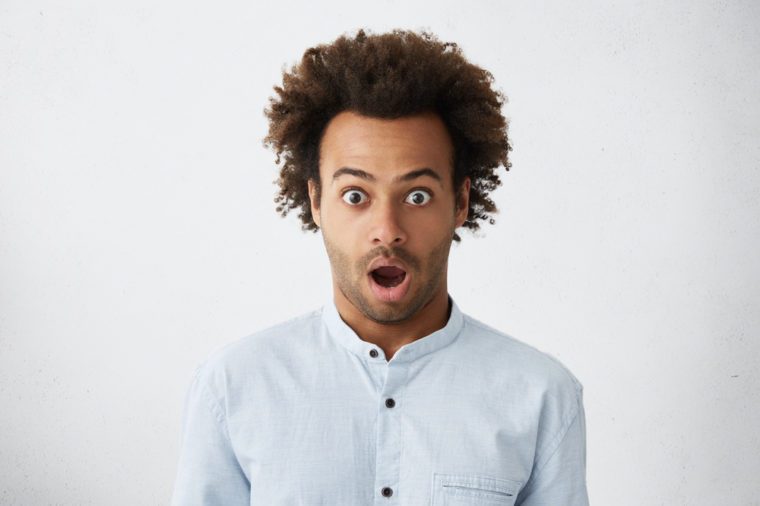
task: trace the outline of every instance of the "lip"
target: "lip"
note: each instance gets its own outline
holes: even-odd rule
[[[398,302],[404,298],[409,289],[411,277],[407,271],[403,281],[398,285],[391,287],[385,287],[377,283],[370,272],[367,276],[370,288],[375,297],[381,301],[386,303],[393,302]]]
[[[367,277],[370,289],[377,299],[383,302],[397,302],[404,298],[408,291],[410,286],[411,275],[404,263],[396,259],[382,257],[373,261],[370,265],[367,273]],[[389,266],[396,267],[405,271],[404,279],[400,284],[393,287],[385,287],[377,283],[372,275],[372,271],[380,267],[387,267]]]

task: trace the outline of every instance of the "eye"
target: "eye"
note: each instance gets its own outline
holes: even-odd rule
[[[410,203],[414,205],[419,206],[426,204],[432,197],[429,191],[419,189],[411,192],[407,197],[406,202]]]
[[[350,205],[358,205],[366,201],[367,195],[362,191],[355,189],[350,189],[342,194],[342,199]]]

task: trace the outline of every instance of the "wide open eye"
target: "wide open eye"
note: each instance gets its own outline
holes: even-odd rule
[[[365,202],[367,199],[367,195],[363,191],[355,189],[350,189],[342,194],[342,199],[350,205],[358,205]]]
[[[433,197],[429,192],[425,190],[418,189],[411,192],[406,198],[406,202],[419,206],[426,204]]]

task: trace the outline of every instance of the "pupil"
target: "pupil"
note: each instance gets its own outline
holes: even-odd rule
[[[422,202],[424,199],[420,193],[416,193],[413,197],[413,201],[418,204],[422,203]]]
[[[356,192],[353,192],[350,196],[350,198],[351,202],[355,204],[359,202],[361,199],[360,195]]]

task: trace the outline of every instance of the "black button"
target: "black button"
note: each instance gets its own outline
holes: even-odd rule
[[[386,407],[391,408],[395,407],[395,403],[394,399],[391,398],[387,398],[385,403]]]
[[[392,496],[393,492],[393,490],[389,487],[384,487],[381,491],[381,492],[384,497],[388,497]]]
[[[369,353],[371,357],[375,358],[376,357],[378,356],[378,353],[376,349],[371,349]]]

